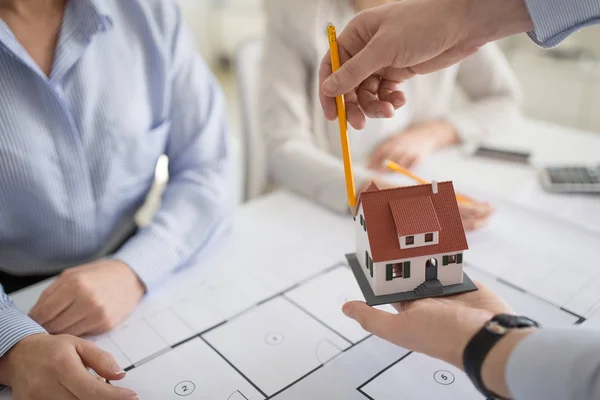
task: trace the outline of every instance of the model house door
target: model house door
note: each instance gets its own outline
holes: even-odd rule
[[[438,268],[437,259],[433,258],[432,258],[426,261],[426,280],[428,281],[433,280],[437,280],[438,278]]]

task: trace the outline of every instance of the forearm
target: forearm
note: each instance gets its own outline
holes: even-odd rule
[[[596,0],[575,0],[571,1],[559,0],[464,0],[467,12],[463,16],[470,27],[468,35],[473,40],[475,45],[481,45],[515,34],[528,32],[530,37],[539,45],[545,47],[554,47],[571,34],[584,27],[600,23],[600,3]]]
[[[163,278],[184,265],[193,257],[199,257],[203,251],[209,249],[213,243],[228,226],[231,208],[227,182],[226,166],[219,166],[191,168],[172,177],[165,190],[160,207],[149,226],[143,228],[118,251],[114,257],[124,262],[134,270],[148,290],[161,282]]]
[[[310,144],[297,141],[289,141],[270,148],[269,163],[270,174],[279,184],[304,195],[335,211],[342,212],[348,210],[342,160]],[[373,178],[373,174],[365,168],[354,166],[354,175],[356,187],[359,189]]]
[[[459,141],[459,133],[455,126],[450,122],[446,120],[442,120],[438,121],[427,123],[426,127],[429,135],[431,135],[434,139],[434,146],[433,150],[438,150],[445,147],[455,144]]]
[[[516,34],[531,31],[533,28],[533,23],[524,0],[462,0],[465,11],[463,22],[464,20],[468,25],[465,31],[476,46],[480,47],[487,43]]]

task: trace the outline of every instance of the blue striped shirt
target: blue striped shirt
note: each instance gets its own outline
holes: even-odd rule
[[[161,206],[150,225],[140,229],[113,257],[129,264],[149,290],[194,257],[202,256],[207,248],[227,224],[229,216],[228,154],[224,99],[216,81],[203,61],[197,56],[191,35],[183,24],[179,10],[171,0],[71,0],[67,4],[51,74],[48,79],[18,42],[6,24],[0,19],[0,270],[19,275],[57,272],[68,266],[78,265],[97,256],[120,228],[132,220],[152,185],[157,160],[163,153],[169,157],[169,181],[162,198]],[[24,336],[44,330],[15,309],[3,290],[0,294],[0,357]]]
[[[596,24],[600,24],[600,0],[526,0],[527,7],[534,26],[534,30],[528,33],[531,39],[539,45],[545,47],[552,47],[557,45],[574,32],[584,27]]]

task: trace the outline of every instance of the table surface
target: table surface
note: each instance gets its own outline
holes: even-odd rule
[[[544,165],[554,163],[577,163],[596,164],[600,163],[600,134],[533,120],[525,120],[519,129],[505,135],[490,138],[484,143],[504,148],[521,149],[532,152],[531,165],[524,165],[468,156],[463,148],[455,147],[443,150],[431,156],[424,165],[418,168],[426,177],[440,181],[453,180],[458,187],[462,185],[507,198],[511,198],[517,195],[521,189],[536,180],[537,168]],[[15,294],[13,298],[23,309],[29,309],[49,283],[43,282]],[[583,196],[570,196],[566,199],[577,208],[582,198],[589,200]],[[593,203],[597,201],[600,211],[600,198],[594,198]],[[263,200],[257,198],[254,202]]]
[[[429,157],[420,169],[429,174],[436,173],[429,179],[444,180],[452,180],[460,186],[462,184],[505,197],[509,197],[513,195],[526,183],[536,179],[539,167],[551,164],[588,164],[595,165],[600,164],[600,134],[584,131],[540,121],[525,120],[518,129],[505,135],[499,135],[486,139],[485,144],[491,146],[508,149],[524,150],[531,153],[530,165],[526,165],[468,156],[463,148],[455,147],[445,149]]]
[[[591,163],[598,162],[600,151],[600,135],[592,134],[535,122],[529,122],[524,125],[522,130],[511,135],[488,142],[499,146],[528,149],[534,153],[532,166],[527,166],[464,156],[458,148],[448,149],[431,157],[421,169],[429,173],[438,173],[443,176],[426,176],[433,179],[452,179],[457,183],[507,198],[511,198],[535,178],[535,166],[556,162],[582,162]],[[260,237],[262,241],[268,240],[269,232],[260,233],[257,222],[270,213],[280,213],[284,216],[286,207],[298,207],[298,199],[289,193],[281,192],[253,201],[238,211],[239,225],[252,225],[253,236]],[[319,208],[313,207],[314,212],[319,215],[319,220],[333,230],[338,240],[334,244],[324,240],[319,255],[311,254],[322,261],[331,257],[326,247],[345,247],[344,243],[352,243],[351,222],[342,216],[334,216]],[[50,283],[44,282],[15,294],[13,298],[20,310],[28,310],[35,302],[43,290]],[[311,248],[319,249],[315,242],[308,239]],[[298,242],[298,252],[304,250],[303,244]],[[232,248],[224,247],[223,252],[232,252]],[[391,348],[382,353],[389,353],[395,349]],[[577,197],[570,198],[576,203]],[[174,277],[174,282],[182,278]],[[268,231],[275,230],[270,228],[264,228]],[[285,251],[291,251],[288,245]],[[361,355],[363,361],[365,356]]]

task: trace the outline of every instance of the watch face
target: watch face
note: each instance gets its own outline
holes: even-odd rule
[[[507,328],[518,328],[533,327],[537,327],[540,325],[531,319],[523,316],[519,316],[506,314],[500,314],[495,316],[492,320],[503,326]]]

